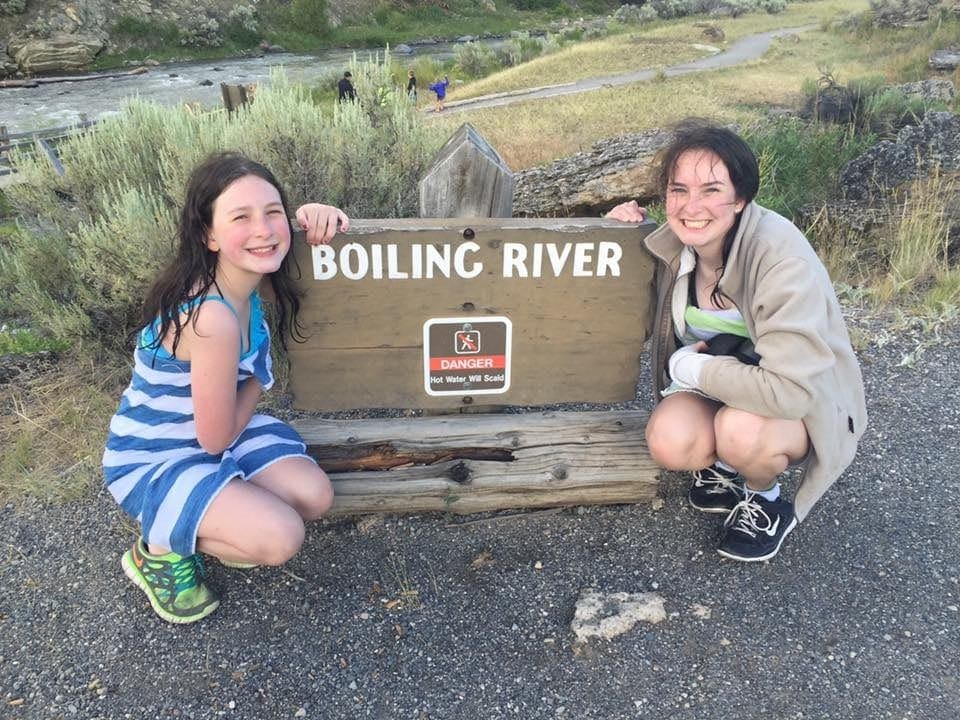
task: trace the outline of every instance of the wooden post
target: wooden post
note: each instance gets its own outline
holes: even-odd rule
[[[463,514],[509,508],[536,508],[572,505],[629,503],[653,500],[656,494],[659,470],[649,455],[643,434],[647,416],[643,411],[553,412],[342,421],[310,418],[293,423],[307,442],[310,452],[329,475],[335,488],[334,516],[376,512],[405,513],[444,511]]]
[[[426,218],[492,217],[510,218],[512,214],[512,201],[515,183],[513,173],[499,155],[470,124],[463,124],[440,150],[433,164],[419,184],[420,200],[420,216]]]
[[[65,169],[53,145],[45,139],[35,136],[33,141],[38,152],[47,158],[51,165],[55,173],[59,176],[65,176]]]
[[[229,113],[231,113],[247,104],[250,99],[245,85],[232,85],[225,83],[220,84],[224,106]]]
[[[9,135],[6,126],[0,126],[0,174],[5,174],[10,171],[7,169],[9,162],[7,156],[11,148]]]

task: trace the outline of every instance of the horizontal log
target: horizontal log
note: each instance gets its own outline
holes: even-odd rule
[[[659,470],[647,451],[644,435],[647,412],[627,411],[525,413],[352,420],[303,419],[293,423],[334,484],[335,498],[332,514],[448,512],[470,513],[511,508],[538,508],[585,504],[618,504],[651,500],[656,496]]]
[[[113,72],[81,75],[61,76],[35,77],[19,79],[0,80],[0,88],[31,88],[39,85],[66,82],[79,82],[91,80],[108,79],[138,75],[148,72],[148,68],[142,66],[126,71],[119,71]]]

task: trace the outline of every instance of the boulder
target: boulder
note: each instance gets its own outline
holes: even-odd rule
[[[906,201],[904,195],[913,181],[931,176],[935,172],[954,174],[960,173],[960,117],[949,112],[928,112],[920,124],[902,128],[895,139],[882,141],[848,164],[841,170],[838,181],[841,196],[820,207],[806,206],[800,210],[800,224],[809,224],[815,220],[826,220],[832,225],[862,232],[895,220],[901,215]],[[960,184],[943,183],[944,191],[955,193],[955,197],[943,198],[950,246],[956,251],[960,238]]]
[[[95,56],[104,48],[104,42],[91,36],[69,35],[57,35],[48,39],[32,39],[10,44],[11,49],[16,46],[13,57],[21,72],[34,75],[70,73],[85,70]]]
[[[948,103],[953,102],[956,94],[954,83],[948,79],[932,79],[902,84],[897,87],[908,99],[917,99],[928,102],[934,101]]]
[[[940,71],[954,71],[960,64],[960,50],[956,49],[942,49],[934,52],[929,56],[928,64],[932,69]]]
[[[940,4],[941,0],[870,0],[870,4],[873,24],[878,27],[885,27],[902,28],[916,26],[928,20],[932,9]]]
[[[822,83],[813,99],[812,116],[821,122],[845,124],[852,121],[854,107],[853,98],[849,88],[829,82]]]
[[[660,196],[655,181],[649,177],[649,166],[654,156],[671,138],[671,132],[657,129],[649,132],[633,134],[598,142],[590,150],[517,173],[513,204],[513,214],[517,217],[559,217],[600,215],[621,202],[635,199],[641,202],[648,202]]]
[[[870,204],[875,200],[886,196],[890,191],[918,178],[929,175],[936,168],[948,172],[960,172],[960,116],[947,112],[928,112],[920,124],[907,126],[899,131],[895,140],[882,141],[868,150],[864,154],[848,163],[841,171],[839,181],[841,192],[845,199]]]

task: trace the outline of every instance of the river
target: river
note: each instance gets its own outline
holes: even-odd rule
[[[315,55],[301,55],[286,53],[268,54],[263,57],[169,64],[150,68],[147,73],[122,77],[42,84],[32,88],[0,88],[0,126],[6,126],[9,133],[64,126],[118,113],[127,100],[135,96],[164,105],[198,102],[212,108],[222,103],[220,83],[245,84],[266,82],[273,69],[282,66],[292,80],[308,83],[334,72],[345,70],[354,53],[362,60],[378,51],[371,50],[331,49]],[[454,56],[456,42],[414,46],[413,55],[394,56],[399,63],[425,57],[441,62]],[[422,88],[433,78],[418,78]],[[483,41],[496,47],[503,40]]]

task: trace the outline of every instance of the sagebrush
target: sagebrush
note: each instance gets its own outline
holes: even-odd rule
[[[336,204],[356,218],[415,216],[418,205],[418,183],[444,139],[440,131],[420,122],[403,89],[394,87],[390,57],[350,63],[360,102],[317,107],[306,89],[290,84],[280,72],[257,95],[254,103],[230,116],[224,111],[198,112],[186,107],[168,108],[140,101],[131,102],[120,116],[105,120],[90,131],[66,140],[59,149],[67,173],[59,178],[44,158],[20,154],[13,158],[22,181],[6,191],[19,220],[20,228],[0,250],[0,292],[8,312],[57,338],[111,355],[126,354],[126,337],[136,329],[143,294],[172,249],[176,216],[188,175],[203,156],[222,149],[240,150],[271,168],[286,188],[293,209],[307,200]]]

